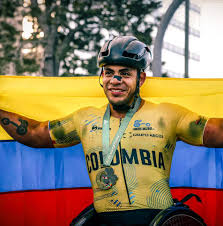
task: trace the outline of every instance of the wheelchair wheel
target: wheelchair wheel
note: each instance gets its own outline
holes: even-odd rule
[[[73,219],[70,225],[71,226],[83,226],[90,223],[88,222],[91,221],[96,214],[96,212],[94,208],[93,204],[90,205],[81,212],[77,217]]]
[[[178,208],[174,210],[170,208],[160,212],[151,223],[150,226],[204,226],[206,225],[201,217],[191,210],[190,209],[182,208]]]

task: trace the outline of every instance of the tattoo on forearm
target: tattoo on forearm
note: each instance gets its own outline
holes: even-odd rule
[[[7,118],[4,118],[0,121],[2,121],[3,125],[7,125],[11,124],[15,126],[16,128],[16,130],[17,134],[21,135],[25,135],[27,132],[28,122],[25,120],[19,118],[18,120],[22,123],[19,125]]]

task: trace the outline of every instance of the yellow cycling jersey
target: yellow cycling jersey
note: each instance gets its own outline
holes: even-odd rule
[[[110,167],[106,168],[103,167],[102,145],[102,121],[106,106],[99,108],[90,107],[81,109],[62,119],[55,120],[49,122],[50,135],[55,147],[61,147],[70,146],[81,142],[83,146],[87,167],[93,190],[94,196],[94,205],[97,212],[119,211],[145,208],[158,209],[163,209],[171,206],[173,202],[168,183],[169,179],[172,156],[177,140],[180,139],[194,145],[203,145],[203,132],[207,119],[196,114],[180,106],[167,103],[156,104],[142,100],[141,106],[131,120],[121,140]],[[110,143],[111,143],[121,123],[121,119],[110,116]]]

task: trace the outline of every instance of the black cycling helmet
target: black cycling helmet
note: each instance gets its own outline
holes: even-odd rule
[[[141,71],[145,70],[150,64],[152,59],[150,49],[143,42],[139,41],[136,37],[132,36],[119,36],[121,37],[116,37],[112,40],[107,41],[101,49],[98,56],[98,67],[102,67],[106,65],[120,65],[132,67],[140,70]]]

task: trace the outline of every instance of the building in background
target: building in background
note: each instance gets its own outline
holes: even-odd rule
[[[162,66],[162,74],[166,75],[169,77],[184,77],[185,71],[185,59],[184,55],[185,41],[185,3],[183,2],[176,11],[173,16],[168,26],[163,39],[162,58],[163,65]],[[198,73],[200,66],[200,29],[201,11],[201,7],[200,0],[190,0],[189,19],[189,77],[192,77]],[[162,0],[162,8],[159,9],[154,16],[158,16],[162,17],[166,12],[173,0]],[[154,40],[156,35],[157,31],[154,31]]]

